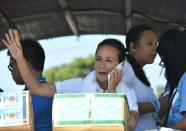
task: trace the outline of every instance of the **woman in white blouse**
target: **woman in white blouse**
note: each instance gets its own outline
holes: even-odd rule
[[[95,55],[96,60],[94,65],[95,71],[91,72],[85,79],[80,78],[68,80],[63,82],[49,83],[40,83],[34,78],[26,61],[23,56],[21,44],[19,40],[18,34],[16,30],[9,30],[9,33],[6,33],[5,36],[6,40],[3,40],[3,41],[9,50],[12,56],[16,61],[20,72],[22,76],[22,77],[30,91],[35,94],[45,96],[52,96],[56,93],[85,93],[104,92],[104,91],[112,93],[118,92],[125,93],[126,96],[128,100],[131,120],[131,127],[132,131],[135,128],[138,117],[138,107],[136,101],[136,97],[133,91],[125,86],[124,85],[122,81],[121,83],[122,75],[122,70],[117,70],[116,66],[125,59],[125,49],[122,43],[114,39],[108,39],[101,42],[98,46]],[[109,83],[108,81],[108,76],[109,72],[112,72],[111,79]]]
[[[150,129],[158,129],[158,123],[159,121],[157,115],[160,110],[160,103],[156,98],[156,97],[144,72],[143,68],[146,64],[150,64],[153,63],[156,55],[157,42],[158,40],[155,30],[145,25],[139,25],[132,27],[128,32],[126,36],[126,48],[128,53],[124,64],[124,69],[123,71],[124,75],[123,80],[127,85],[128,87],[133,89],[136,94],[139,112],[139,119],[135,131],[144,131]]]

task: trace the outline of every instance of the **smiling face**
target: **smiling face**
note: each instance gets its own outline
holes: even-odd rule
[[[150,30],[147,30],[143,32],[139,40],[135,46],[131,44],[132,47],[129,49],[133,49],[130,52],[130,53],[142,67],[146,64],[150,64],[153,63],[156,56],[157,41],[157,37],[156,33]]]
[[[119,63],[119,57],[118,59],[119,54],[118,50],[116,48],[106,45],[100,47],[99,48],[96,53],[95,60],[96,58],[94,66],[96,74],[96,77],[100,86],[103,87],[107,86],[108,82],[107,84],[108,78],[108,74],[111,70],[112,69],[118,65]]]

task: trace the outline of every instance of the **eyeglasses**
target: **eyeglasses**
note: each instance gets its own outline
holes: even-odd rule
[[[9,64],[8,66],[7,66],[10,71],[14,68],[11,67],[13,66]]]
[[[11,72],[13,69],[13,63],[11,63],[8,65],[8,68]]]
[[[163,68],[165,68],[165,65],[163,61],[162,62],[162,58],[159,64],[159,66],[161,66]]]
[[[13,69],[13,65],[17,62],[13,59],[12,59],[8,66],[8,68],[11,72]]]

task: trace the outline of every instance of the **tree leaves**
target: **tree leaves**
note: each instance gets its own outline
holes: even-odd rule
[[[71,62],[72,63],[62,65],[60,66],[49,69],[44,72],[44,76],[46,77],[49,82],[62,81],[64,80],[73,78],[78,77],[85,77],[89,72],[93,70],[94,66],[94,63],[95,59],[93,55],[90,55],[86,58],[78,58]]]

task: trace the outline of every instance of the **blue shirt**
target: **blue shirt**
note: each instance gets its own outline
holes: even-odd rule
[[[181,113],[185,111],[186,111],[186,94],[185,96],[186,88],[186,73],[184,73],[184,74],[179,82],[177,89],[176,95],[174,96],[171,109],[169,114],[168,121],[167,125],[169,126],[173,125],[184,118],[184,117]]]
[[[31,94],[32,99],[33,111],[34,117],[34,121],[35,131],[52,131],[52,107],[53,97],[48,97],[40,96],[33,94]],[[46,82],[46,79],[43,77],[41,77],[37,79],[41,82]]]

